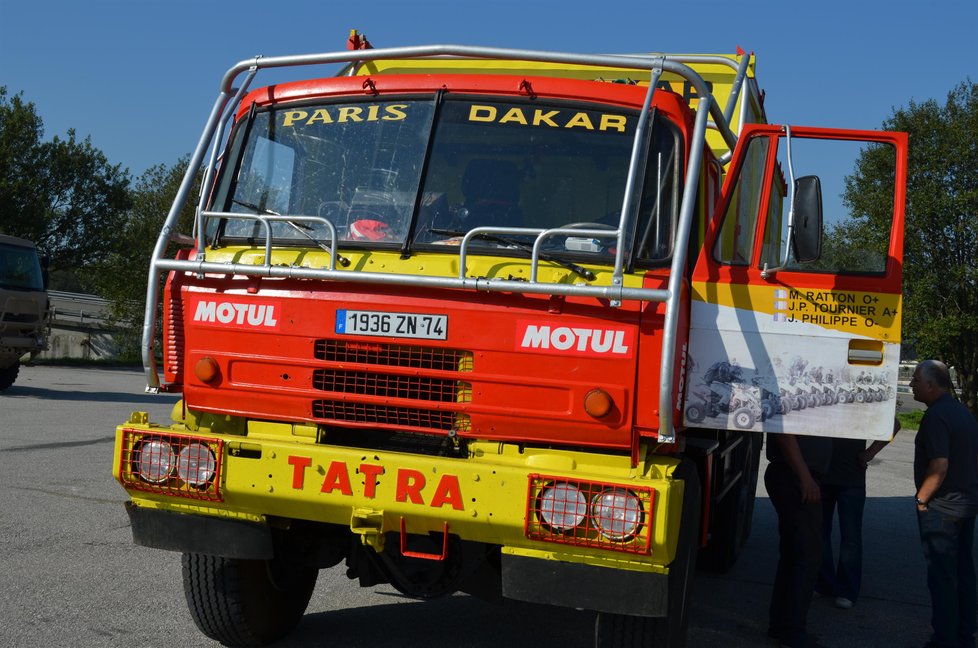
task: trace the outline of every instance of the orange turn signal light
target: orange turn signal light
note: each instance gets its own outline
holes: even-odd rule
[[[220,369],[216,360],[207,355],[196,362],[194,371],[198,379],[205,383],[211,383],[217,380],[220,376]]]
[[[612,410],[614,403],[610,394],[599,388],[595,388],[588,392],[584,398],[584,408],[587,414],[594,418],[601,418],[609,414]]]

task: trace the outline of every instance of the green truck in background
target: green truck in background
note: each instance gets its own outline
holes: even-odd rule
[[[49,316],[49,302],[46,290],[46,274],[34,244],[27,240],[0,233],[0,392],[13,384],[18,376],[21,358],[29,353],[32,358],[46,349],[46,338]]]

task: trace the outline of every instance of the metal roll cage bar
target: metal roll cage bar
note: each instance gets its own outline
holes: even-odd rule
[[[728,126],[746,75],[749,56],[744,56],[739,64],[722,56],[616,55],[592,55],[451,45],[435,45],[275,57],[257,57],[239,62],[225,73],[221,87],[155,246],[150,263],[142,341],[142,356],[147,382],[146,392],[155,393],[161,389],[154,349],[160,273],[174,271],[202,276],[206,273],[276,278],[291,278],[481,291],[593,297],[608,300],[616,307],[624,300],[664,302],[666,306],[660,374],[659,442],[675,441],[672,403],[679,301],[707,128],[716,128],[732,152],[738,139]],[[478,228],[466,234],[459,249],[460,269],[456,278],[344,271],[336,270],[337,242],[335,229],[330,222],[329,269],[271,266],[271,220],[326,221],[305,215],[285,217],[204,211],[204,204],[215,173],[225,130],[259,69],[347,63],[348,75],[365,61],[440,57],[545,62],[631,69],[649,72],[649,84],[634,138],[618,230]],[[627,251],[622,243],[637,212],[648,137],[650,107],[662,72],[674,73],[690,82],[697,92],[698,104],[667,289],[625,288],[622,281]],[[567,235],[617,239],[615,262],[610,286],[575,285],[538,282],[539,246],[547,237]],[[480,233],[535,235],[530,282],[466,277],[465,260],[471,240]],[[252,218],[261,223],[266,236],[264,265],[207,262],[204,244],[206,219],[227,217]],[[164,255],[208,148],[212,152],[204,176],[196,214],[197,254],[195,260],[166,259]],[[737,70],[725,113],[721,113],[706,81],[686,63],[722,64]],[[245,80],[235,89],[234,82],[244,72]]]

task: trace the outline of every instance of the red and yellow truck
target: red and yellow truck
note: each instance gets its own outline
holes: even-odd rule
[[[319,571],[345,561],[348,575],[366,585],[388,583],[409,596],[428,598],[458,591],[597,611],[597,646],[680,646],[685,642],[691,576],[696,564],[722,570],[732,565],[749,532],[763,432],[887,438],[891,429],[900,342],[899,318],[906,138],[903,134],[768,125],[751,55],[597,55],[438,45],[373,50],[355,33],[346,52],[243,60],[229,70],[151,259],[143,348],[149,390],[181,393],[170,424],[137,413],[117,428],[113,474],[126,490],[135,543],[181,552],[189,608],[201,632],[228,645],[261,645],[289,633],[305,611]],[[827,163],[820,146],[836,144],[859,161],[871,155],[892,170],[892,182],[878,189],[889,220],[872,245],[847,233],[864,221],[836,198],[853,167]],[[341,65],[335,76],[251,88],[261,70]],[[168,249],[197,177],[203,177],[192,248]]]

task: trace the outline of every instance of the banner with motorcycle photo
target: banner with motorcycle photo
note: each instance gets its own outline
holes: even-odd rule
[[[686,394],[684,413],[686,426],[871,439],[892,438],[900,352],[899,312],[901,296],[897,294],[762,286],[693,283],[691,325],[687,357]]]

